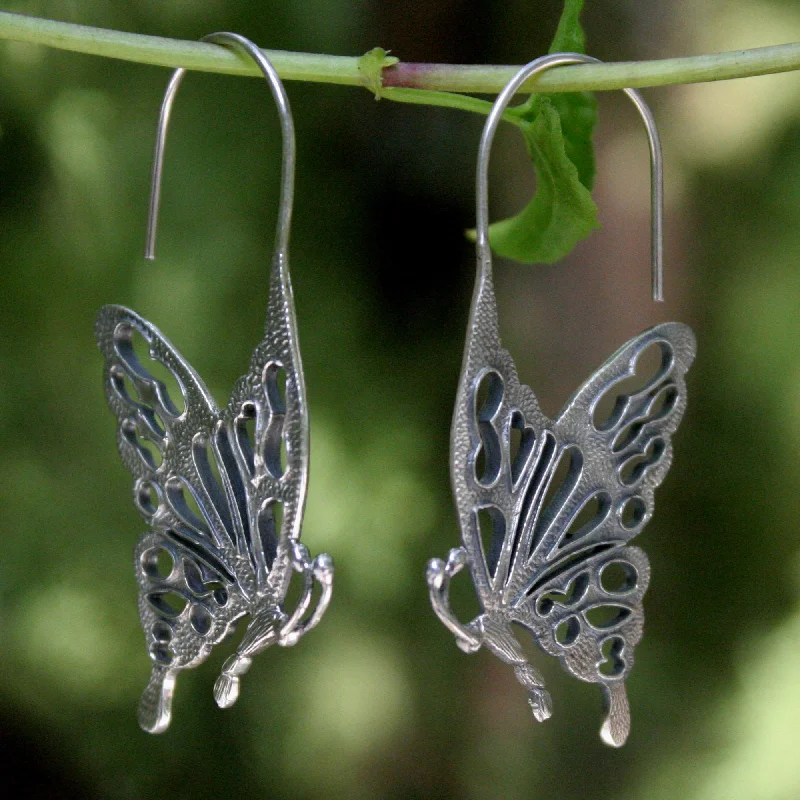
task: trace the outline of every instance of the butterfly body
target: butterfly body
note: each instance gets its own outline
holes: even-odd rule
[[[319,622],[331,598],[333,562],[325,553],[312,560],[299,538],[306,491],[308,464],[308,426],[290,286],[284,264],[278,258],[273,267],[265,338],[254,351],[247,374],[236,382],[229,405],[220,410],[198,375],[157,328],[129,309],[114,305],[101,308],[96,325],[98,343],[105,358],[105,385],[108,402],[118,421],[118,444],[122,459],[134,477],[134,502],[150,529],[140,537],[135,553],[140,616],[153,666],[152,678],[141,699],[139,718],[143,729],[161,732],[169,725],[175,678],[180,670],[196,666],[206,659],[214,646],[230,635],[240,617],[249,616],[248,628],[234,655],[226,661],[214,692],[219,706],[229,707],[238,697],[240,676],[249,669],[254,655],[272,644],[291,645]],[[299,574],[303,586],[295,609],[288,613],[283,604],[294,573]],[[165,370],[178,388],[171,391],[157,375]],[[315,581],[322,589],[313,611],[309,613]]]
[[[627,543],[640,532],[652,515],[654,489],[661,483],[671,463],[671,438],[685,409],[684,375],[695,354],[694,336],[685,325],[670,322],[645,331],[622,347],[582,386],[554,421],[542,413],[532,390],[520,382],[512,359],[500,342],[490,268],[479,269],[452,432],[451,475],[463,543],[446,560],[431,560],[427,575],[434,611],[455,635],[460,646],[470,653],[483,645],[514,668],[538,720],[550,717],[551,701],[538,672],[528,663],[514,630],[526,629],[544,652],[559,658],[565,669],[579,679],[603,685],[609,714],[601,734],[609,744],[622,745],[630,726],[624,686],[643,627],[642,600],[651,572],[644,551]],[[446,598],[450,579],[468,565],[483,613],[465,626],[453,616]],[[653,374],[638,378],[645,352],[657,354]]]

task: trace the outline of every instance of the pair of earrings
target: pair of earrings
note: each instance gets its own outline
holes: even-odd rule
[[[630,729],[625,683],[643,627],[642,599],[650,576],[646,554],[628,543],[652,517],[654,492],[671,465],[671,439],[687,405],[684,377],[695,355],[694,336],[686,325],[668,322],[646,331],[628,342],[588,380],[554,421],[541,413],[534,393],[519,381],[513,361],[500,343],[488,232],[488,160],[494,134],[508,102],[528,78],[554,66],[598,61],[582,54],[556,54],[537,59],[521,69],[500,94],[486,122],[479,151],[477,181],[477,273],[451,435],[451,474],[463,546],[429,562],[426,575],[433,609],[466,653],[484,646],[513,667],[538,721],[551,716],[551,701],[540,674],[530,665],[511,627],[516,622],[578,679],[603,685],[608,713],[600,734],[607,744],[621,746]],[[141,619],[154,665],[139,706],[140,725],[157,733],[169,726],[175,679],[179,671],[200,664],[245,614],[251,619],[236,653],[227,660],[213,690],[219,706],[229,707],[238,697],[240,676],[249,669],[255,654],[272,644],[293,645],[319,622],[332,596],[333,561],[326,553],[312,559],[299,538],[307,485],[308,421],[288,262],[295,154],[294,131],[287,96],[274,68],[256,45],[235,33],[215,33],[203,39],[247,53],[263,71],[279,109],[283,136],[281,200],[264,338],[254,352],[248,373],[236,383],[227,408],[219,410],[198,375],[155,327],[125,307],[105,306],[97,317],[97,338],[105,359],[105,390],[117,423],[121,457],[134,476],[134,502],[151,529],[139,538],[135,559]],[[662,299],[662,174],[660,146],[652,114],[636,91],[625,89],[646,124],[651,151],[653,298]],[[178,69],[170,80],[161,110],[153,176],[147,256],[153,257],[165,136],[174,97],[186,70]],[[466,566],[470,570],[483,613],[466,626],[455,617],[448,604],[449,582]],[[175,399],[136,355],[132,339],[142,337],[150,354],[176,379],[181,396]],[[626,388],[647,350],[658,352],[658,367],[634,391]],[[301,596],[291,614],[283,607],[293,572],[304,582]],[[600,414],[604,401],[616,397],[611,412]],[[322,589],[312,610],[312,593],[315,582]]]

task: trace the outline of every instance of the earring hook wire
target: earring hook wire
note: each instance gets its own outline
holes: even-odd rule
[[[275,247],[276,257],[285,261],[287,257],[293,203],[296,148],[293,118],[285,89],[273,65],[260,49],[252,41],[238,34],[227,32],[216,32],[203,37],[201,41],[219,44],[244,53],[254,60],[264,75],[278,109],[282,134],[281,183]],[[155,257],[155,246],[160,202],[164,155],[167,131],[176,94],[186,72],[183,67],[173,72],[166,89],[160,112],[155,145],[146,239],[145,258],[152,261]]]
[[[521,68],[498,95],[483,129],[478,155],[476,189],[476,245],[479,257],[484,264],[491,264],[491,251],[489,243],[488,170],[492,142],[503,113],[514,95],[526,80],[549,69],[560,66],[579,63],[600,63],[599,59],[579,53],[556,53],[537,58]],[[660,139],[653,114],[640,93],[633,89],[627,88],[622,90],[634,104],[644,123],[649,144],[651,176],[651,286],[653,301],[663,302],[663,160]]]

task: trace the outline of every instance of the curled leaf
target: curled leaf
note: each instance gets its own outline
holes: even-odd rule
[[[575,244],[599,226],[597,220],[597,210],[588,188],[582,183],[578,169],[568,155],[560,115],[550,98],[539,98],[538,110],[533,121],[524,128],[526,142],[537,176],[537,189],[532,199],[520,213],[508,219],[492,224],[489,229],[490,243],[499,255],[524,262],[553,263],[571,251]]]
[[[531,200],[519,214],[490,226],[489,232],[491,247],[500,255],[527,263],[551,263],[566,256],[578,242],[599,226],[597,219],[597,209],[590,195],[595,173],[595,162],[592,138],[597,116],[597,104],[593,94],[583,93],[533,95],[524,103],[509,111],[518,117],[537,178],[536,192]],[[585,35],[580,23],[580,14],[585,0],[565,0],[564,9],[549,52],[583,52],[585,48]]]

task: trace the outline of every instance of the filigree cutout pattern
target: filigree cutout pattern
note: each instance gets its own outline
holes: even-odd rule
[[[140,616],[153,666],[151,679],[141,698],[139,722],[148,731],[161,732],[169,725],[175,680],[179,671],[204,662],[213,647],[229,635],[238,619],[249,614],[249,626],[235,654],[226,661],[213,693],[220,707],[231,706],[238,696],[240,676],[250,668],[253,655],[271,644],[292,645],[320,621],[332,593],[333,562],[326,553],[312,559],[299,540],[308,473],[308,424],[291,295],[285,266],[277,258],[272,271],[266,335],[254,352],[248,373],[237,382],[227,407],[220,411],[198,375],[156,328],[129,309],[112,305],[100,309],[96,329],[98,342],[105,359],[105,385],[108,402],[118,421],[118,444],[122,459],[134,477],[133,502],[151,529],[140,537],[135,558]],[[299,573],[303,588],[294,610],[289,614],[282,608],[293,572]],[[171,378],[172,392],[154,373],[165,370]],[[321,584],[318,600],[310,612],[314,582]]]
[[[558,658],[566,670],[581,680],[603,685],[608,715],[600,734],[607,743],[620,746],[629,733],[630,721],[624,682],[633,665],[633,653],[643,629],[642,599],[648,584],[650,567],[643,551],[628,545],[652,516],[655,488],[663,481],[672,460],[671,438],[684,414],[686,399],[684,376],[694,358],[695,340],[689,328],[679,323],[661,324],[630,340],[589,379],[553,421],[541,412],[533,391],[519,382],[513,361],[500,343],[489,259],[479,271],[452,431],[451,474],[464,547],[452,550],[446,562],[435,558],[428,565],[427,578],[434,610],[467,653],[483,645],[512,666],[527,692],[536,719],[549,718],[552,704],[539,673],[531,666],[513,633],[512,622],[526,628],[544,651]],[[449,581],[465,566],[469,567],[483,613],[466,625],[456,619],[448,604]],[[654,353],[656,365],[650,372],[638,368]]]

